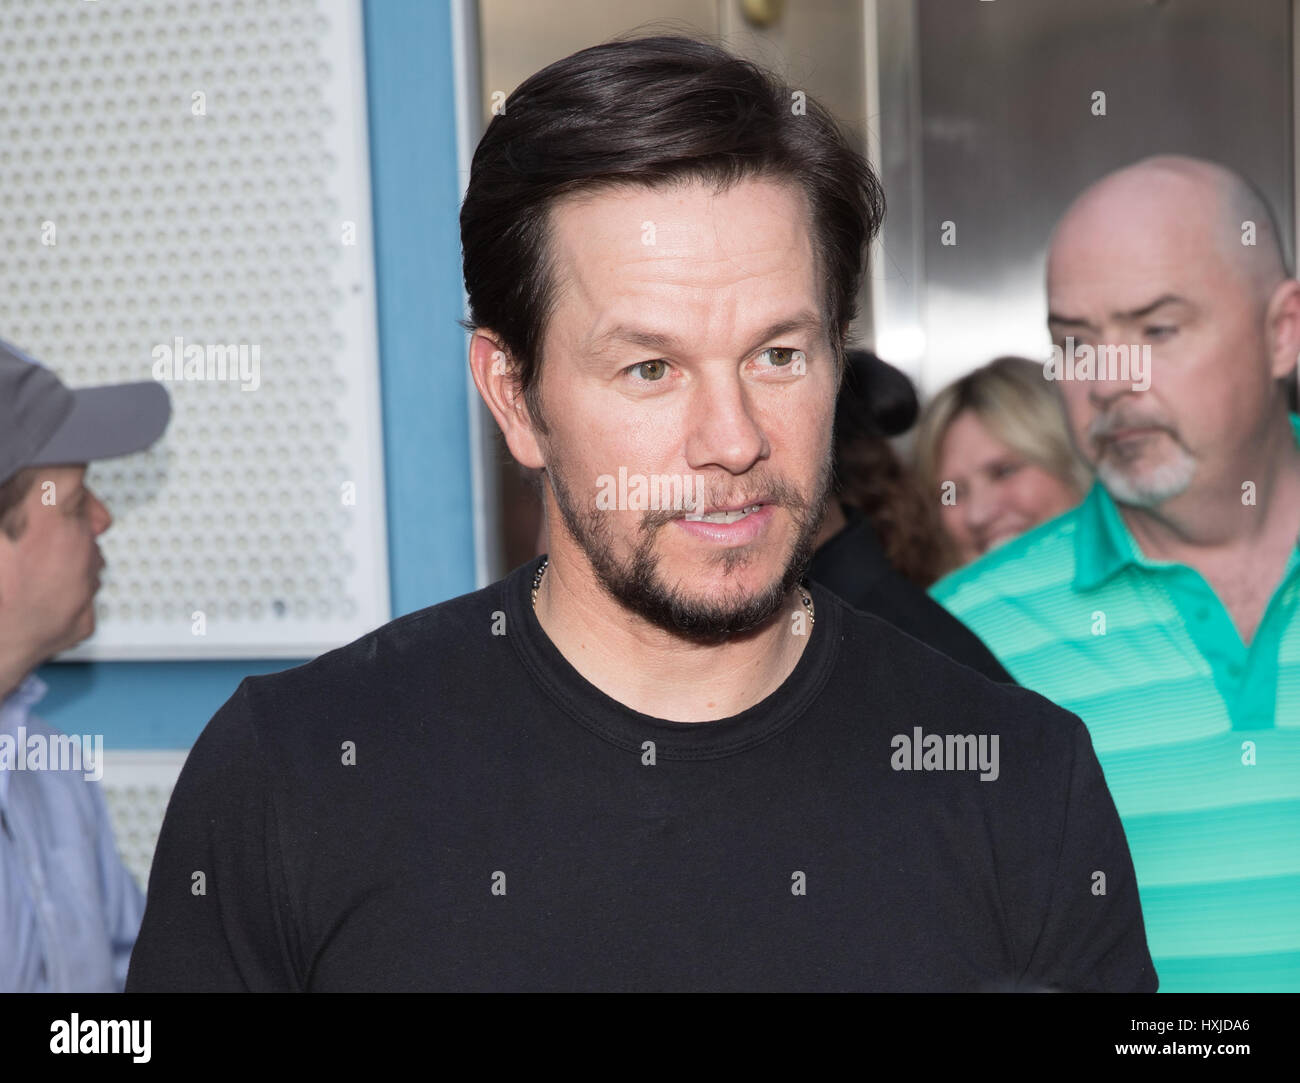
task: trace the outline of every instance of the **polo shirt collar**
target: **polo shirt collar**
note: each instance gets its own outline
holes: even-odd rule
[[[1126,526],[1113,499],[1100,482],[1096,480],[1077,512],[1075,538],[1075,574],[1072,586],[1079,591],[1092,589],[1129,565],[1155,567],[1157,563],[1147,559]],[[1296,442],[1300,446],[1300,415],[1288,414]]]
[[[1122,519],[1113,499],[1099,481],[1095,481],[1077,512],[1075,538],[1075,564],[1074,589],[1081,591],[1093,589],[1127,566],[1145,564],[1145,559]]]

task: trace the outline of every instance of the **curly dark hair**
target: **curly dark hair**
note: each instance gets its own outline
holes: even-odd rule
[[[834,443],[836,494],[841,503],[859,509],[870,521],[893,568],[914,584],[925,589],[953,566],[953,556],[933,502],[927,500],[915,476],[894,451],[885,434],[901,434],[914,424],[919,408],[915,390],[905,375],[884,365],[868,351],[849,350],[844,380],[837,400]]]

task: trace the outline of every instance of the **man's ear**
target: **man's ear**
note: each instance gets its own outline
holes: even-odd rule
[[[1274,379],[1286,378],[1295,372],[1300,353],[1300,282],[1294,279],[1288,279],[1277,286],[1269,300],[1266,311],[1266,341],[1269,348],[1271,372]]]
[[[534,425],[522,393],[517,370],[508,353],[491,330],[480,329],[474,333],[470,343],[469,360],[474,383],[501,430],[512,455],[522,466],[539,470],[545,466]]]

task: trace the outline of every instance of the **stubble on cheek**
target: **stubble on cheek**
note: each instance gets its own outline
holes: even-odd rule
[[[790,516],[783,550],[772,582],[743,601],[719,604],[692,598],[664,582],[660,573],[659,534],[683,513],[675,510],[605,511],[596,508],[594,491],[584,486],[576,494],[569,486],[566,473],[548,467],[547,474],[563,521],[607,591],[634,611],[664,627],[703,639],[720,637],[757,626],[770,618],[805,572],[813,551],[813,542],[831,496],[833,464],[830,440],[811,490],[803,493],[783,476],[765,472],[706,485],[703,500],[706,505],[761,495]],[[701,548],[727,575],[759,558],[750,546],[712,551]],[[615,516],[638,516],[627,530],[615,529]]]

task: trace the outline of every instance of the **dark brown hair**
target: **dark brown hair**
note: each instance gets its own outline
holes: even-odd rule
[[[550,210],[561,197],[626,184],[656,186],[694,179],[724,187],[752,177],[789,181],[803,193],[809,207],[827,330],[840,367],[843,363],[843,337],[853,317],[866,249],[884,214],[883,192],[867,162],[846,140],[828,111],[800,91],[782,85],[763,69],[712,44],[685,37],[665,36],[616,41],[585,49],[544,68],[521,84],[491,121],[474,154],[460,220],[469,330],[490,329],[500,338],[535,424],[546,432],[537,397],[541,345],[555,298],[548,235]]]
[[[842,503],[859,509],[870,520],[890,565],[904,577],[919,587],[927,588],[953,564],[933,502],[926,499],[911,471],[905,466],[884,436],[877,434],[863,434],[836,447],[836,469],[839,486],[837,494]]]
[[[953,562],[934,502],[927,499],[914,475],[894,451],[885,433],[899,434],[911,427],[917,415],[918,403],[914,388],[902,373],[884,367],[870,352],[849,350],[850,364],[837,399],[834,442],[836,496],[841,502],[862,512],[872,524],[889,564],[905,578],[923,589],[933,583]]]

